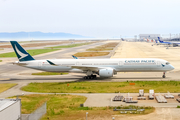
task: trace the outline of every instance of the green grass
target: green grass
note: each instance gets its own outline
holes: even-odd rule
[[[120,115],[120,112],[118,111],[113,111],[113,107],[80,107],[80,104],[83,104],[86,100],[87,98],[83,96],[71,95],[62,94],[60,95],[56,94],[52,95],[41,95],[35,94],[33,95],[27,95],[19,97],[21,100],[22,105],[21,110],[22,114],[27,114],[31,113],[46,102],[47,102],[47,113],[40,119],[43,120],[84,120],[86,112],[88,112],[88,118],[91,119],[94,117],[95,118],[103,116],[111,117],[113,115]],[[140,109],[145,109],[145,112],[142,112],[142,114],[147,114],[152,112],[156,109],[152,107],[140,107]],[[117,107],[117,109],[126,109],[133,108],[137,109],[137,107],[135,106],[119,106],[121,107]]]
[[[88,45],[93,43],[95,42],[87,42],[89,43],[85,43],[73,44],[61,46],[51,47],[48,47],[52,49],[63,48],[69,48],[76,47],[84,45]]]
[[[0,60],[1,63],[3,61],[1,60]]]
[[[109,51],[114,49],[112,48],[107,48],[99,47],[95,47],[97,48],[92,48],[85,50],[88,51]]]
[[[0,86],[0,93],[5,91],[14,86],[18,84],[12,83],[1,83]]]
[[[61,83],[63,82],[57,83],[31,83],[26,86],[22,87],[22,90],[32,92],[54,93],[119,93],[117,92],[126,93],[138,93],[139,91],[139,89],[144,89],[144,92],[148,93],[149,91],[149,89],[154,89],[156,93],[161,92],[167,92],[167,91],[175,93],[178,92],[180,92],[180,81],[133,81],[129,82],[69,82],[69,86],[68,88],[67,85],[68,83]],[[130,85],[128,84],[132,82],[136,84],[134,85]]]
[[[107,51],[114,50],[112,49],[118,45],[118,43],[116,42],[110,42],[112,43],[103,44],[105,45],[98,46],[94,48],[87,49],[86,51]]]
[[[33,49],[31,50],[27,50],[28,53],[32,56],[41,54],[50,52],[55,51],[60,49]],[[0,57],[16,57],[16,56],[15,52],[9,52],[11,53],[6,53],[0,54]]]
[[[69,73],[59,72],[61,73],[51,72],[40,72],[38,73],[32,73],[32,75],[65,75]]]
[[[109,54],[109,52],[79,52],[75,54],[74,55],[74,56],[79,57],[89,57],[100,56],[104,56]]]

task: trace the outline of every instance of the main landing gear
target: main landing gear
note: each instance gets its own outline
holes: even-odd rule
[[[83,79],[96,79],[96,75],[91,75],[83,77]]]
[[[167,77],[165,76],[165,72],[163,72],[163,74],[162,78],[163,78]]]

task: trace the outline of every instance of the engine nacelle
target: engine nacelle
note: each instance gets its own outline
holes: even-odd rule
[[[99,76],[102,77],[113,77],[114,70],[109,68],[107,69],[100,69],[99,72]]]

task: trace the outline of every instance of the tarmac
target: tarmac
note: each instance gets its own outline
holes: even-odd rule
[[[103,57],[106,58],[112,58],[110,59],[119,58],[158,58],[166,60],[170,62],[175,68],[174,70],[166,73],[167,78],[162,78],[162,72],[149,72],[145,73],[141,72],[131,72],[129,73],[121,72],[114,76],[115,77],[105,79],[99,78],[96,80],[90,80],[93,81],[100,81],[104,82],[108,81],[115,82],[127,81],[143,80],[148,81],[175,80],[180,81],[180,48],[178,47],[172,48],[174,47],[169,47],[169,49],[162,45],[151,45],[154,43],[138,42],[130,42],[122,41],[117,48],[112,51],[110,55]],[[37,93],[21,91],[20,88],[32,82],[57,82],[78,81],[83,81],[82,77],[85,75],[83,74],[70,73],[69,75],[57,76],[50,76],[46,77],[36,76],[29,75],[33,72],[38,72],[40,71],[33,70],[12,65],[7,63],[17,60],[17,58],[7,59],[6,58],[2,60],[6,61],[1,63],[0,64],[0,83],[16,83],[19,84],[0,94],[0,98],[4,98],[8,97],[23,94],[21,93],[28,94],[45,94],[43,93]],[[86,93],[88,94],[75,93],[78,95],[82,95],[87,97],[87,101],[83,105],[91,107],[95,106],[96,107],[109,106],[130,105],[123,102],[113,102],[111,99],[118,93],[98,93],[92,94]],[[85,49],[92,48],[104,44],[109,41],[105,41],[73,48],[64,49],[57,51],[40,55],[35,56],[35,59],[42,59],[53,58],[55,57],[59,59],[68,58],[72,60],[71,55],[77,52],[85,51]],[[141,101],[134,105],[147,106],[145,105],[163,108],[174,108],[180,105],[177,101],[170,101],[167,103],[158,103],[154,100],[155,101],[151,101],[145,100],[147,101]],[[132,96],[136,97],[139,93],[130,93]],[[177,96],[178,93],[172,93]],[[54,94],[52,93],[45,93],[48,94]],[[101,58],[100,56],[96,58]]]
[[[115,58],[157,58],[166,60],[176,68],[172,71],[180,71],[180,47],[169,47],[168,49],[163,45],[154,45],[153,43],[141,42],[130,42],[122,41],[121,44],[115,52],[113,56],[111,57],[112,59]]]
[[[16,58],[0,58],[0,60],[3,60],[3,62],[0,62],[0,79],[4,78],[9,79],[16,79],[21,78],[24,76],[19,76],[19,74],[28,73],[30,74],[34,72],[39,72],[41,71],[25,68],[20,66],[14,65],[11,63],[19,60]],[[72,56],[74,54],[78,52],[81,52],[87,50],[85,49],[93,48],[97,46],[99,46],[107,43],[107,41],[103,41],[105,42],[99,42],[87,45],[85,45],[77,47],[71,48],[67,48],[59,50],[52,52],[47,53],[34,56],[32,56],[36,59],[65,59],[73,59]],[[111,53],[108,55],[103,57],[105,58],[109,58],[111,57]],[[27,80],[27,78],[33,78],[30,76],[25,76]],[[101,58],[100,56],[99,58]]]

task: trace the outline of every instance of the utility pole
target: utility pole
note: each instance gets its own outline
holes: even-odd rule
[[[87,118],[88,112],[86,112],[86,120],[89,120]]]
[[[137,39],[137,35],[135,35],[134,38],[135,42]]]
[[[170,42],[171,40],[171,32],[170,34]]]

